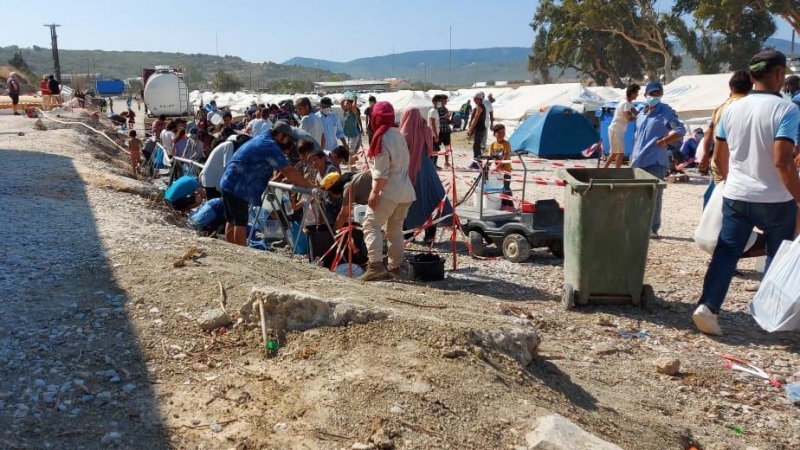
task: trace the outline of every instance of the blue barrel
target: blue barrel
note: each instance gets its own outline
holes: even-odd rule
[[[106,96],[119,95],[123,93],[125,89],[125,85],[123,81],[119,79],[110,79],[108,80],[100,80],[96,81],[96,91],[98,95],[102,96]]]
[[[618,102],[611,102],[603,105],[595,114],[599,121],[600,133],[603,144],[604,154],[609,154],[611,146],[608,134],[608,130],[612,121]],[[634,143],[635,133],[636,127],[635,122],[630,122],[626,131],[625,138],[625,157],[629,157],[631,155]],[[641,105],[636,104],[633,106],[638,109]]]

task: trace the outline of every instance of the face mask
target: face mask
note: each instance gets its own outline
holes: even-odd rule
[[[325,115],[329,115],[331,111],[331,108],[327,107],[322,109],[322,113]]]
[[[704,138],[704,134],[702,133],[698,133],[696,136],[697,140],[699,141],[703,139]]]
[[[436,105],[437,108],[441,108],[442,106],[442,102],[437,102]]]
[[[660,103],[661,99],[660,97],[647,97],[645,100],[645,104],[651,108],[656,106]]]

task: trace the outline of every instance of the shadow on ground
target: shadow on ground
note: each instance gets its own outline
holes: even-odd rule
[[[76,171],[70,158],[32,151],[4,150],[0,152],[4,167],[0,185],[0,209],[3,213],[0,229],[1,250],[0,293],[3,303],[3,313],[0,317],[0,405],[1,448],[97,448],[108,444],[126,448],[169,448],[167,434],[158,411],[142,354],[136,343],[136,334],[124,307],[128,300],[125,293],[117,284],[100,236],[84,183]]]

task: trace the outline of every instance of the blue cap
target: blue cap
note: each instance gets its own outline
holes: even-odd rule
[[[663,86],[661,83],[657,82],[652,82],[648,84],[647,85],[645,91],[645,95],[649,95],[652,92],[657,91],[661,91],[663,94]]]

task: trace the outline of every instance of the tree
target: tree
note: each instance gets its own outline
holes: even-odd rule
[[[199,85],[205,82],[206,78],[204,74],[198,69],[194,65],[190,65],[185,68],[184,78],[187,84],[190,89],[197,89]]]
[[[22,56],[21,52],[15,52],[12,58],[8,62],[11,66],[21,71],[28,71],[30,70],[26,62]]]
[[[723,2],[716,0],[678,0],[673,7],[673,17],[667,26],[689,53],[698,63],[698,68],[701,73],[717,73],[725,66],[735,69],[744,68],[751,57],[763,48],[763,43],[777,31],[772,13],[760,5],[758,0],[730,0]],[[690,30],[681,17],[687,14],[693,14],[695,22],[694,30]]]
[[[569,0],[562,4],[577,2],[586,26],[597,31],[607,32],[625,39],[632,46],[637,49],[637,53],[645,65],[652,64],[652,55],[658,55],[662,61],[660,68],[663,72],[667,83],[673,80],[673,71],[676,67],[673,63],[675,56],[673,46],[669,41],[666,29],[669,15],[656,12],[655,6],[656,0]],[[655,78],[652,68],[648,69],[651,78]]]
[[[621,35],[599,29],[612,19],[602,20],[598,16],[592,17],[596,22],[594,27],[588,27],[585,19],[588,12],[583,1],[567,0],[559,2],[552,0],[542,0],[530,24],[536,36],[528,62],[528,71],[539,75],[543,83],[553,82],[550,72],[552,66],[560,68],[562,76],[566,69],[573,69],[585,78],[592,78],[597,85],[605,85],[609,83],[617,87],[622,87],[631,79],[640,79],[646,71],[654,72],[654,68],[663,64],[658,60],[661,56],[646,49],[637,48]],[[635,18],[625,14],[619,23],[622,29],[633,29],[634,25],[625,21],[633,21]],[[673,54],[670,64],[678,62]]]
[[[768,11],[781,17],[785,20],[792,26],[794,30],[800,33],[800,0],[760,0],[754,2],[762,9],[768,10]]]
[[[243,86],[242,82],[234,76],[222,70],[218,70],[212,82],[213,87],[215,91],[232,92],[240,90]]]

